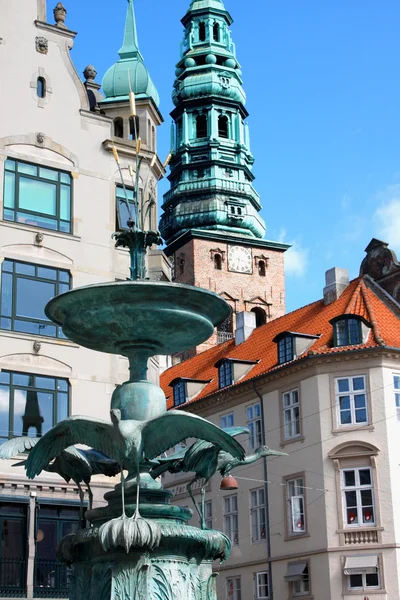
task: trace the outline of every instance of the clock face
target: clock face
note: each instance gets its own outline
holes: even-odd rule
[[[243,273],[252,273],[252,254],[251,249],[245,247],[239,246],[230,246],[228,253],[228,270]]]

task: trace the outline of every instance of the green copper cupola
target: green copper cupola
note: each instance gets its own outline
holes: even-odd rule
[[[145,98],[151,98],[158,108],[160,101],[158,92],[153,82],[145,65],[144,60],[139,48],[134,7],[134,0],[128,0],[128,3],[123,44],[119,52],[120,60],[108,69],[103,79],[102,85],[105,98],[105,102],[110,102],[127,100],[131,87],[138,99]]]
[[[261,207],[259,197],[252,184],[254,177],[251,170],[254,161],[250,148],[249,130],[246,121],[248,114],[245,107],[246,97],[243,87],[242,75],[230,29],[233,19],[220,0],[193,0],[182,22],[185,29],[180,51],[180,58],[176,66],[176,77],[172,96],[175,108],[171,115],[174,121],[173,150],[170,176],[171,190],[164,196],[163,213],[160,225],[161,232],[168,244],[188,230],[199,229],[248,238],[262,238],[265,233],[265,225],[259,213]]]

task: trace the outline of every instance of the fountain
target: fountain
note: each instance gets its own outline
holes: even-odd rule
[[[128,229],[115,235],[117,245],[129,248],[131,263],[130,280],[88,286],[72,290],[53,299],[46,307],[46,315],[61,327],[69,339],[89,349],[126,356],[129,360],[130,379],[114,390],[111,402],[111,423],[84,417],[72,417],[60,423],[41,438],[29,455],[26,468],[31,479],[64,449],[73,444],[87,444],[116,460],[121,467],[121,483],[105,495],[107,506],[88,511],[85,516],[92,526],[65,537],[58,549],[58,557],[71,566],[70,600],[216,600],[215,576],[212,571],[212,561],[227,559],[232,543],[223,533],[189,526],[192,510],[170,504],[172,493],[164,490],[160,482],[149,473],[157,464],[157,456],[187,437],[203,439],[228,452],[239,460],[244,459],[244,450],[234,437],[203,419],[182,411],[166,411],[166,399],[161,389],[147,380],[146,375],[148,359],[155,354],[171,354],[196,346],[211,336],[215,326],[227,318],[231,309],[224,300],[212,292],[186,285],[146,280],[146,248],[161,241],[157,231],[145,231],[145,205],[140,205],[138,183],[136,186],[136,214],[129,217]],[[137,147],[136,176],[140,168],[140,138]],[[119,159],[115,149],[114,155],[119,167]],[[125,481],[124,470],[129,472]]]

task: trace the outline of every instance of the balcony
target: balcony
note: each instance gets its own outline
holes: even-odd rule
[[[68,598],[68,590],[69,570],[66,565],[58,561],[35,559],[35,566],[34,593],[34,598]]]
[[[217,344],[221,344],[234,338],[234,334],[230,332],[218,331],[217,332]]]
[[[5,598],[21,598],[26,597],[26,560],[22,559],[12,559],[2,558],[0,561],[0,597]]]
[[[348,531],[349,530],[343,531],[344,537],[344,545],[347,546],[366,545],[379,543],[379,530],[376,528],[373,529],[367,529]]]

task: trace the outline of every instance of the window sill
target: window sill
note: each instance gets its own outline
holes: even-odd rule
[[[299,595],[294,595],[290,596],[290,600],[314,600],[314,596],[312,595],[305,595],[297,594]]]
[[[6,337],[20,339],[26,341],[33,341],[31,342],[39,341],[42,343],[46,343],[75,348],[81,347],[75,343],[68,340],[62,339],[23,333],[5,330],[0,330],[0,337]]]
[[[305,437],[303,436],[297,436],[299,437],[295,437],[288,439],[282,440],[280,443],[280,447],[284,447],[287,445],[292,444],[298,442],[302,443],[305,441]]]
[[[286,535],[284,539],[284,541],[294,541],[300,539],[309,538],[310,536],[311,535],[307,532],[300,534]]]
[[[346,590],[343,594],[344,597],[351,596],[359,596],[368,597],[371,595],[383,594],[387,594],[387,593],[386,589],[372,589],[368,590]]]
[[[75,235],[57,231],[50,229],[43,228],[39,226],[25,225],[11,221],[1,220],[1,225],[10,228],[17,229],[23,231],[28,231],[35,234],[41,233],[45,236],[50,236],[63,239],[70,240],[76,242],[81,242],[81,237]]]
[[[370,424],[370,425],[349,426],[345,426],[338,428],[332,430],[333,435],[338,435],[350,432],[359,431],[371,431],[371,432],[375,431],[375,426]]]

